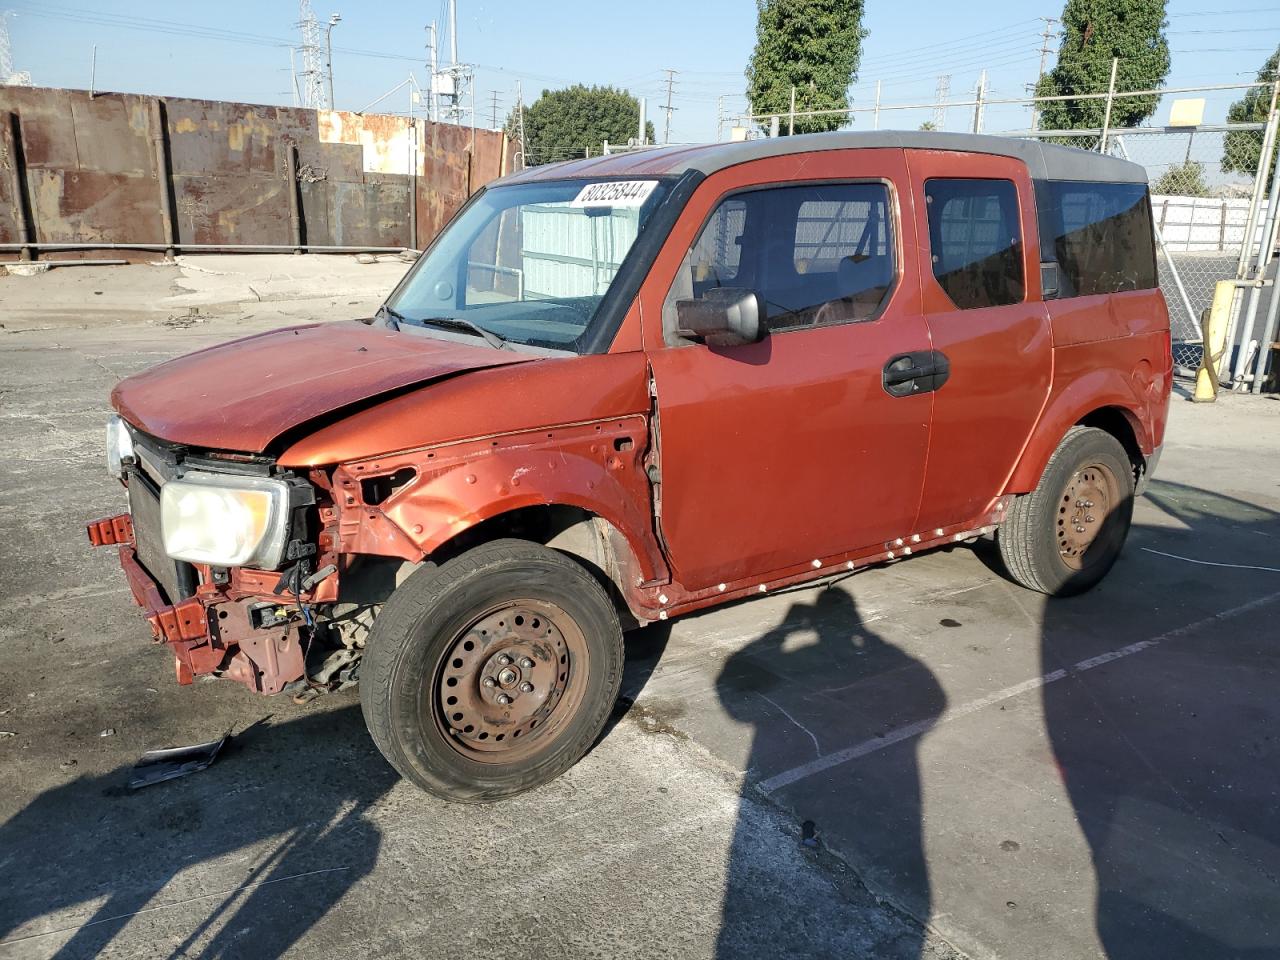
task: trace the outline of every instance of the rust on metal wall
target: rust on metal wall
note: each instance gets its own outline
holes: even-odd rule
[[[165,116],[162,134],[170,164],[168,187],[177,244],[294,244],[290,212],[291,189],[296,189],[302,232],[308,245],[412,246],[410,203],[416,185],[417,246],[424,246],[475,189],[509,170],[513,152],[498,133],[387,115],[371,115],[179,98],[159,98],[164,110],[157,115],[153,96],[0,86],[0,115],[14,114],[24,163],[21,177],[0,177],[0,242],[21,242],[20,202],[31,212],[31,241],[51,243],[165,243],[163,170],[158,171],[154,116]],[[290,185],[289,147],[297,149],[296,188]],[[15,161],[6,154],[0,161],[6,170]],[[15,181],[27,194],[15,197]]]

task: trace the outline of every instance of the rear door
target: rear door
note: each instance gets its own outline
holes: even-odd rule
[[[923,255],[918,259],[922,300],[934,350],[947,357],[950,379],[935,393],[928,465],[917,528],[927,530],[976,519],[1001,494],[1030,437],[1049,395],[1053,366],[1053,346],[1048,315],[1040,292],[1038,240],[1033,187],[1024,163],[1011,158],[930,151],[907,152]]]
[[[912,254],[916,240],[909,199],[903,202],[906,171],[901,150],[827,151],[755,161],[714,174],[698,188],[641,290],[641,302],[658,412],[659,524],[677,580],[690,590],[834,565],[844,552],[906,534],[915,517],[923,481],[931,403],[929,391],[899,384],[893,395],[884,388],[884,368],[896,355],[928,353],[930,340],[921,314]],[[714,286],[754,290],[765,302],[771,333],[760,343],[717,348],[680,337],[675,320],[675,301],[702,296]]]

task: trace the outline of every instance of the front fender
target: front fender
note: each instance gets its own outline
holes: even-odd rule
[[[574,506],[609,521],[625,538],[646,581],[666,576],[665,565],[653,534],[649,486],[642,463],[647,437],[646,419],[640,415],[459,443],[342,465],[333,474],[340,512],[339,531],[343,552],[380,554],[416,560],[426,557],[459,534],[491,518],[526,507],[548,505]],[[381,503],[367,503],[373,478],[404,477],[403,470],[414,474]]]

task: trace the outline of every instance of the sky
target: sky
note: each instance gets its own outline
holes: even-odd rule
[[[518,82],[528,104],[544,89],[577,83],[618,85],[647,100],[649,117],[662,140],[666,121],[664,68],[675,70],[670,142],[713,141],[745,107],[743,73],[755,40],[754,0],[647,0],[627,6],[582,0],[535,3],[524,0],[458,0],[459,60],[474,64],[477,124],[490,126],[496,94],[499,122],[515,102]],[[96,89],[285,105],[293,103],[289,46],[299,44],[298,5],[290,0],[224,0],[206,3],[141,0],[0,0],[8,15],[14,62],[41,86],[87,88],[96,43]],[[869,31],[853,96],[855,106],[872,107],[879,80],[882,105],[933,103],[941,75],[948,75],[952,100],[971,99],[981,69],[988,70],[988,98],[1022,97],[1037,76],[1044,25],[1039,18],[1061,16],[1061,0],[995,0],[981,4],[920,0],[912,4],[867,0],[864,25]],[[340,12],[343,20],[333,30],[335,106],[357,111],[414,74],[425,84],[426,23],[445,20],[441,0],[412,3],[405,0],[313,0],[318,20]],[[1280,3],[1275,0],[1170,0],[1168,37],[1173,54],[1167,87],[1248,82],[1280,41]],[[984,125],[988,132],[1028,128],[1030,116],[1026,106],[989,106]],[[879,127],[914,129],[934,115],[928,105],[920,110],[883,110]],[[1220,122],[1239,91],[1207,94],[1206,122]],[[946,110],[943,129],[969,130],[971,106]],[[377,106],[379,112],[408,112],[409,96],[403,88]],[[869,112],[855,117],[855,128],[870,129],[875,118]],[[1153,121],[1167,118],[1167,101]]]

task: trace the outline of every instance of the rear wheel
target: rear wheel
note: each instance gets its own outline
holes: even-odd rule
[[[617,697],[622,667],[622,634],[613,604],[593,575],[557,551],[523,541],[505,540],[482,545],[441,565],[420,569],[395,592],[375,621],[360,672],[361,703],[366,722],[379,749],[403,776],[435,795],[454,801],[490,801],[522,792],[555,778],[579,760],[599,735]]]
[[[1016,499],[997,535],[1002,560],[1011,577],[1025,587],[1055,596],[1067,596],[1089,590],[1104,577],[1118,558],[1131,526],[1134,491],[1134,470],[1125,449],[1110,433],[1094,428],[1072,427],[1051,458],[1035,491]]]

